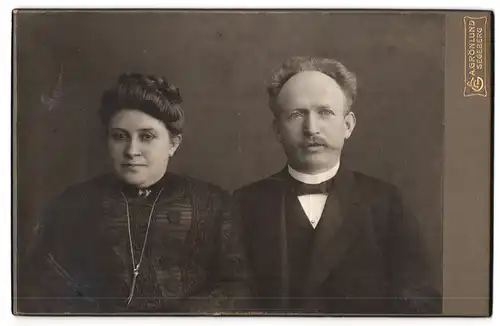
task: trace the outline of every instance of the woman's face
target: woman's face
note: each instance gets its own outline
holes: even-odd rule
[[[115,114],[110,121],[108,133],[108,147],[114,171],[118,177],[127,183],[142,188],[147,187],[155,183],[162,178],[166,171],[169,159],[175,152],[181,141],[181,135],[172,137],[163,122],[141,111],[133,109],[122,109]]]

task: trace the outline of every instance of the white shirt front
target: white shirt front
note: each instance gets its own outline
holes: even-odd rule
[[[309,195],[302,195],[297,197],[301,205],[313,228],[316,228],[321,217],[328,195],[326,194],[311,194]],[[319,184],[334,177],[338,172],[340,165],[340,161],[331,169],[321,173],[312,175],[299,172],[295,170],[290,166],[288,166],[289,173],[294,179],[307,184]]]

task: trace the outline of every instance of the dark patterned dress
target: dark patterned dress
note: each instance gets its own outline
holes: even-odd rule
[[[123,184],[111,175],[106,175],[68,189],[52,204],[40,222],[37,231],[38,242],[35,249],[30,253],[28,263],[22,267],[20,284],[26,289],[18,299],[20,312],[29,313],[67,313],[82,314],[105,313],[192,313],[197,314],[244,311],[250,294],[247,264],[240,238],[240,223],[230,212],[228,196],[218,187],[190,178],[167,173],[162,179],[145,192]],[[146,243],[137,279],[134,287],[131,242],[136,265]],[[133,289],[132,300],[127,300]],[[149,232],[145,242],[149,223]]]

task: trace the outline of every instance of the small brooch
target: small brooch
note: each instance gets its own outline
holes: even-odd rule
[[[151,190],[149,189],[139,189],[138,191],[138,195],[141,197],[146,198],[151,194]]]

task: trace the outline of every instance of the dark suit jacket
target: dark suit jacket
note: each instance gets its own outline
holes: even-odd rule
[[[157,185],[164,188],[156,203],[150,232],[137,286],[137,292],[144,292],[143,299],[136,295],[129,308],[125,304],[132,284],[132,266],[127,225],[127,208],[120,191],[122,186],[114,177],[107,175],[71,187],[52,203],[38,225],[36,246],[30,249],[19,265],[17,309],[21,313],[119,313],[142,312],[169,313],[192,313],[229,312],[242,309],[245,305],[244,298],[248,296],[248,267],[240,238],[241,224],[230,216],[228,206],[230,197],[218,187],[190,178],[168,173]],[[147,223],[154,195],[144,199],[129,199],[131,214],[135,217],[141,214]]]
[[[432,288],[429,280],[428,267],[416,219],[403,208],[397,189],[393,186],[363,174],[350,171],[342,166],[334,179],[334,187],[328,197],[320,223],[317,228],[309,260],[304,262],[309,268],[303,281],[303,296],[290,298],[290,289],[286,234],[286,195],[290,190],[290,177],[286,169],[272,176],[237,190],[234,195],[240,213],[243,219],[250,263],[255,277],[257,296],[254,308],[259,311],[276,312],[291,312],[290,305],[291,300],[301,300],[299,312],[354,314],[404,314],[408,313],[437,314],[441,312],[441,293]]]

